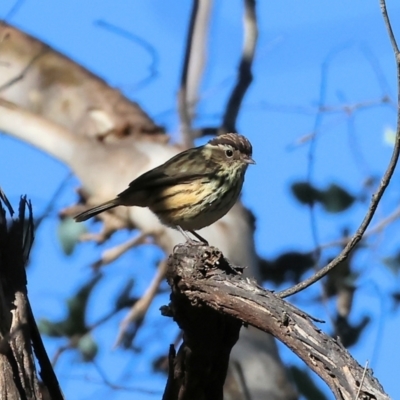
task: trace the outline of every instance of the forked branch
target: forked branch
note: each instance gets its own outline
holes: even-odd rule
[[[332,338],[320,330],[313,322],[313,318],[250,280],[241,277],[240,269],[229,264],[218,249],[210,247],[192,247],[182,246],[169,258],[167,278],[172,290],[170,306],[163,311],[175,319],[183,330],[183,343],[174,362],[170,363],[175,370],[170,374],[164,399],[194,400],[207,398],[222,399],[222,387],[227,366],[226,358],[236,340],[241,324],[250,325],[271,334],[287,346],[327,383],[337,399],[354,400],[359,392],[359,398],[382,400],[390,399],[370,370],[365,371],[352,357],[339,341]],[[214,397],[209,397],[206,388],[210,389],[210,384]],[[170,397],[172,392],[179,393],[174,397]]]
[[[352,250],[357,246],[367,229],[373,217],[383,195],[390,182],[397,164],[400,152],[400,103],[398,109],[396,134],[394,146],[391,158],[387,168],[381,180],[378,188],[373,195],[367,212],[359,227],[339,255],[328,264],[312,276],[289,289],[279,292],[278,296],[282,298],[288,297],[305,289],[313,284],[322,278],[338,265],[347,259]],[[398,93],[398,104],[400,100],[400,55],[399,50],[391,25],[386,6],[385,0],[380,0],[381,9],[386,28],[390,39],[395,57],[397,71]]]

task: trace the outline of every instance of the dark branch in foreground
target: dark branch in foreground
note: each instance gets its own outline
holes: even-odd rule
[[[167,278],[172,290],[170,305],[163,309],[165,315],[172,316],[184,332],[183,342],[176,357],[170,351],[170,366],[174,369],[170,372],[163,400],[176,399],[180,400],[213,399],[222,399],[222,389],[226,373],[230,351],[237,338],[241,324],[250,325],[271,334],[287,346],[327,383],[337,399],[354,400],[359,392],[359,399],[390,400],[370,370],[366,371],[351,356],[338,340],[331,338],[314,325],[310,316],[268,291],[259,286],[253,280],[241,278],[240,268],[231,266],[218,249],[211,247],[198,247],[180,246],[174,254],[169,257]]]
[[[19,207],[19,218],[7,223],[6,213],[0,202],[0,341],[0,399],[41,399],[44,386],[52,400],[63,400],[64,398],[42,342],[34,319],[27,294],[27,282],[25,270],[33,240],[34,227],[31,203],[22,198]],[[35,352],[40,369],[41,383],[38,378],[32,348]],[[27,208],[28,217],[24,214]]]

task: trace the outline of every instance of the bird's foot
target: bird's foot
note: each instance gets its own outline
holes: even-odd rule
[[[208,246],[208,242],[198,234],[196,232],[192,231],[187,231],[189,232],[195,236],[195,237],[200,240],[195,240],[190,237],[180,226],[177,226],[177,228],[182,234],[185,238],[187,242],[180,244],[176,244],[178,245],[174,246],[173,251],[174,252],[180,247],[188,245],[193,246]]]
[[[198,243],[197,245],[201,244],[202,245],[209,246],[209,245],[208,241],[203,238],[202,236],[195,232],[196,231],[191,230],[190,233],[196,237],[199,241],[196,241],[188,237],[189,241],[191,241],[193,245],[193,243]]]
[[[206,244],[200,241],[194,240],[190,238],[185,241],[187,242],[176,244],[173,249],[173,253],[176,253],[179,248],[188,246],[206,246]]]

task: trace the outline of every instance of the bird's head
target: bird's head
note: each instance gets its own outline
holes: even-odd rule
[[[246,137],[235,133],[226,133],[218,136],[209,141],[205,147],[205,148],[211,152],[212,159],[227,163],[238,167],[245,168],[250,164],[255,164],[255,162],[252,158],[252,145]]]

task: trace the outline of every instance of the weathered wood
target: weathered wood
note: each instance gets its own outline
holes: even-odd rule
[[[219,255],[214,259],[210,256],[206,261],[203,257],[203,246],[179,247],[174,257],[170,258],[170,270],[167,277],[172,290],[170,306],[163,309],[164,315],[171,315],[183,331],[183,342],[176,356],[170,350],[170,367],[173,366],[173,373],[170,372],[163,400],[206,400],[210,399],[217,400],[223,400],[223,387],[226,377],[231,349],[238,339],[240,329],[242,324],[240,320],[221,313],[196,301],[187,297],[185,291],[185,281],[182,277],[193,274],[197,275],[197,279],[202,279],[203,272],[210,267],[215,269],[214,262],[218,261]],[[205,263],[207,260],[210,264]]]
[[[216,399],[220,397],[202,397],[196,392],[197,397],[185,397],[186,394],[178,391],[180,385],[183,392],[188,388],[197,388],[208,383],[212,376],[209,371],[217,371],[221,378],[226,372],[229,346],[234,343],[234,330],[239,328],[234,321],[251,325],[274,336],[286,345],[326,382],[337,399],[354,400],[359,390],[359,399],[389,400],[370,369],[364,372],[364,368],[357,363],[339,341],[329,336],[314,324],[312,317],[270,292],[257,285],[255,281],[242,278],[224,258],[218,249],[210,247],[199,247],[179,246],[169,260],[168,281],[172,289],[170,308],[172,315],[184,332],[183,343],[174,362],[174,385],[173,395],[165,396],[164,399]],[[196,374],[187,373],[187,362],[194,352],[200,350],[196,355],[197,367]],[[210,358],[208,352],[219,351],[224,353],[224,359],[219,356]],[[221,327],[227,327],[231,329],[230,333]],[[221,350],[222,342],[226,346]]]
[[[0,399],[8,399],[12,400],[27,399],[38,400],[43,398],[43,385],[39,381],[35,365],[33,351],[34,347],[41,369],[41,377],[53,400],[62,400],[63,396],[47,356],[43,348],[31,310],[27,294],[27,282],[25,269],[33,239],[33,231],[34,227],[30,204],[25,199],[21,199],[19,210],[19,218],[8,222],[5,211],[0,202]],[[25,219],[25,210],[27,204],[29,209],[29,217]]]

